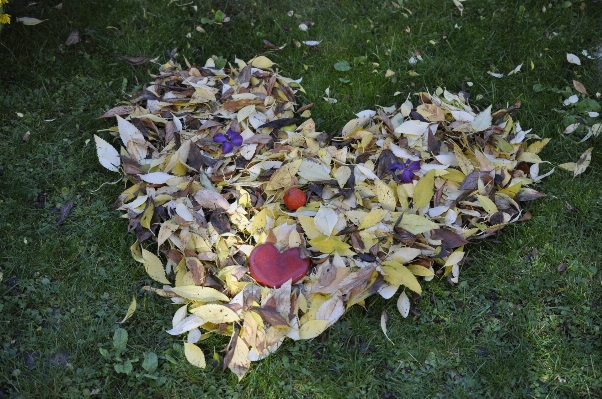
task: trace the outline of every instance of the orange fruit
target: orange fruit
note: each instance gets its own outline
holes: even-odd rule
[[[306,197],[305,192],[297,188],[292,187],[287,190],[284,195],[283,200],[286,206],[289,210],[294,211],[301,207],[305,205],[306,201]]]

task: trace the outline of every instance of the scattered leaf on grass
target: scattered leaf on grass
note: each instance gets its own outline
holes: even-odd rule
[[[189,363],[197,367],[202,368],[206,368],[205,357],[202,351],[199,347],[194,344],[185,342],[184,347],[185,356]]]
[[[118,55],[117,58],[118,60],[127,62],[131,65],[136,66],[143,65],[147,63],[152,59],[148,57],[134,57],[122,56]]]
[[[65,45],[68,46],[76,44],[80,42],[81,40],[81,38],[79,30],[75,29],[77,30],[73,30],[68,37],[65,42]]]
[[[131,318],[134,313],[136,309],[136,299],[137,298],[133,297],[131,302],[127,310],[126,314],[123,319],[119,322],[121,324],[128,320],[130,318]]]
[[[74,205],[74,204],[73,200],[70,200],[62,206],[61,207],[59,211],[59,213],[56,218],[56,225],[59,225],[63,223],[66,219],[68,215],[71,211]]]
[[[397,307],[402,317],[407,318],[409,314],[410,308],[410,300],[404,290],[400,295],[397,301]]]
[[[581,62],[578,56],[575,55],[570,53],[567,53],[566,57],[568,62],[573,64],[580,65],[581,65]]]
[[[583,173],[588,167],[591,161],[591,159],[593,147],[590,147],[581,155],[575,166],[574,173],[574,177],[575,177]]]
[[[349,62],[342,60],[344,61],[338,61],[338,62],[334,64],[334,68],[339,71],[349,71],[351,68]]]
[[[567,263],[562,263],[557,266],[557,271],[561,273],[565,271],[567,269],[568,265]]]
[[[24,24],[25,25],[36,25],[42,22],[47,21],[47,19],[43,20],[40,20],[36,18],[26,17],[18,17],[17,19],[16,17],[16,22],[20,22]]]
[[[587,91],[583,84],[578,81],[574,80],[573,81],[573,85],[578,92],[588,95]]]
[[[109,170],[117,172],[121,163],[121,160],[119,154],[115,148],[104,140],[98,136],[94,135],[96,145],[97,153],[98,158],[102,166]]]
[[[381,328],[386,338],[394,345],[393,341],[389,338],[387,331],[387,323],[389,319],[388,313],[387,313],[386,309],[384,309],[381,314],[381,318],[380,322]]]

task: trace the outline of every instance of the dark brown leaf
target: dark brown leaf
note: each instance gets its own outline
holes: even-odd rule
[[[223,366],[223,372],[232,360],[234,355],[236,346],[238,342],[239,333],[240,333],[241,326],[237,324],[234,324],[234,330],[230,341],[225,349],[226,354],[224,355]]]
[[[109,110],[103,114],[100,118],[108,118],[113,117],[117,115],[121,116],[126,115],[128,115],[132,113],[134,109],[134,107],[130,106],[118,106]]]
[[[273,307],[256,307],[252,309],[261,316],[264,321],[268,323],[272,326],[276,326],[281,325],[285,326],[289,325],[286,319]]]
[[[220,234],[222,234],[230,231],[231,228],[229,219],[227,214],[223,212],[214,211],[210,217],[210,221],[215,230]]]
[[[70,200],[61,207],[56,219],[56,225],[59,225],[63,223],[72,209],[74,205],[74,204],[73,200]]]
[[[259,126],[258,129],[265,128],[282,128],[289,125],[295,124],[300,120],[296,118],[281,118],[283,119],[279,119],[272,121],[271,121]]]
[[[151,59],[152,58],[146,57],[135,57],[119,56],[118,54],[117,58],[118,60],[127,62],[134,66],[144,65],[144,64],[148,63]]]
[[[478,187],[478,179],[482,179],[490,174],[490,172],[482,171],[475,171],[466,176],[466,177],[463,182],[459,188],[461,190],[476,190]]]
[[[439,229],[432,230],[431,234],[431,238],[438,240],[442,240],[448,248],[456,248],[465,245],[469,243],[465,238],[458,234],[450,230],[441,228]]]

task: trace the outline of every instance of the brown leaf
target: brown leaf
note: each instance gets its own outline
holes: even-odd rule
[[[441,228],[432,230],[431,234],[431,238],[438,240],[442,240],[447,248],[456,248],[469,243],[465,238],[454,232],[450,230]]]
[[[490,174],[489,172],[481,171],[475,171],[466,176],[466,177],[463,182],[459,188],[461,190],[476,190],[478,187],[478,179],[482,179]]]
[[[148,63],[151,59],[152,58],[146,57],[135,57],[119,56],[118,54],[117,58],[118,60],[127,62],[134,66],[144,65],[144,64]]]
[[[62,206],[60,210],[59,214],[56,219],[56,224],[59,225],[63,223],[72,209],[74,205],[74,204],[73,200],[70,200]]]
[[[65,42],[65,45],[68,46],[79,43],[81,40],[79,30],[76,29],[71,32]]]
[[[580,81],[573,80],[573,84],[576,90],[581,93],[584,94],[588,95],[587,91],[582,83],[578,82]]]
[[[117,115],[121,116],[126,115],[128,115],[132,113],[134,109],[134,107],[130,106],[117,106],[107,111],[101,116],[98,118],[108,118],[113,117]]]
[[[530,188],[521,188],[518,193],[516,198],[520,201],[529,201],[538,199],[546,196],[546,195],[535,190]]]
[[[235,323],[234,326],[234,330],[230,341],[225,349],[226,354],[224,355],[223,368],[224,372],[226,368],[230,363],[234,355],[234,353],[238,340],[241,326]]]
[[[186,264],[188,268],[192,275],[193,280],[195,285],[199,286],[202,285],[205,277],[205,268],[200,260],[194,257],[190,257],[186,259]]]
[[[268,323],[272,326],[276,326],[281,325],[288,326],[289,324],[283,316],[273,307],[256,307],[252,309],[261,316],[264,321]]]

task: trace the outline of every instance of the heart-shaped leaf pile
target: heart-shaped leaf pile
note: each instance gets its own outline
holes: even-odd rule
[[[418,105],[406,100],[402,105],[362,111],[342,128],[340,136],[331,138],[316,129],[307,105],[297,108],[295,93],[302,90],[298,82],[274,73],[271,61],[263,56],[219,70],[210,59],[204,67],[181,68],[174,60],[169,61],[144,91],[135,95],[131,106],[107,111],[107,117],[116,117],[118,126],[110,130],[122,141],[119,152],[98,136],[96,142],[100,163],[111,171],[121,170],[130,186],[118,197],[119,209],[124,210],[137,239],[131,254],[163,288],[147,288],[182,305],[173,319],[172,335],[187,334],[186,357],[194,366],[205,366],[203,351],[197,344],[204,331],[230,335],[223,363],[242,379],[252,363],[274,352],[285,339],[311,339],[336,322],[348,309],[376,293],[389,300],[398,292],[398,309],[407,318],[412,304],[404,289],[421,294],[421,282],[444,276],[452,285],[458,281],[466,243],[492,236],[509,223],[527,219],[519,203],[543,196],[527,186],[548,175],[539,175],[540,151],[550,141],[523,130],[510,114],[521,105],[495,111],[490,107],[480,111],[466,101],[465,93],[454,94],[442,89],[417,95]],[[303,190],[296,205],[283,206],[283,195],[291,186]]]

